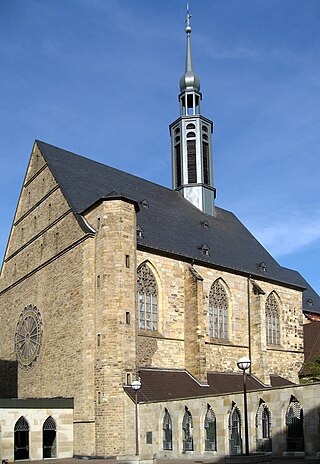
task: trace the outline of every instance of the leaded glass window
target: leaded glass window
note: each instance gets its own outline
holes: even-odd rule
[[[139,314],[139,329],[145,330],[149,330],[153,331],[158,330],[158,319],[157,290],[157,286],[156,281],[153,274],[146,264],[144,264],[138,268],[137,275],[137,290],[138,294]]]
[[[216,451],[216,417],[213,411],[210,406],[211,405],[208,405],[208,409],[206,414],[204,423],[205,433],[205,450],[212,451]]]
[[[209,334],[211,338],[228,339],[228,300],[226,292],[220,280],[216,280],[213,284],[210,291],[209,298]]]
[[[230,455],[235,455],[242,454],[242,448],[241,425],[241,417],[239,409],[234,405],[229,417],[229,449]]]
[[[183,450],[186,451],[193,451],[193,425],[192,416],[190,412],[186,406],[185,411],[185,413],[183,419],[182,425],[183,435]]]
[[[268,408],[264,402],[261,402],[256,415],[256,443],[257,451],[264,452],[268,452],[272,450],[271,435],[271,419],[270,412]]]
[[[266,318],[266,338],[267,344],[280,345],[280,333],[279,308],[279,304],[273,291],[268,297],[266,301],[266,312],[265,310]]]
[[[163,449],[166,450],[172,450],[172,424],[171,417],[167,409],[165,409],[165,412],[163,420]]]

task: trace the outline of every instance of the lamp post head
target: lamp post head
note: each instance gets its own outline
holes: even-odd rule
[[[241,357],[237,363],[237,365],[240,370],[245,371],[249,368],[251,364],[251,360],[247,357]]]
[[[131,387],[134,391],[138,391],[141,387],[141,383],[140,379],[136,379],[138,380],[134,380],[131,385]]]

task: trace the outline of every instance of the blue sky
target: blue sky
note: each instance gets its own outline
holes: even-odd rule
[[[0,162],[0,256],[3,255],[34,139],[39,139],[167,186],[171,187],[170,143],[168,125],[179,116],[178,99],[179,79],[184,70],[185,50],[185,0],[1,0],[0,5],[0,127],[1,139]],[[282,265],[299,270],[314,288],[320,293],[320,202],[319,162],[320,144],[320,0],[190,0],[193,60],[196,73],[200,76],[203,96],[202,113],[215,122],[214,145],[214,174],[218,206],[233,211]]]

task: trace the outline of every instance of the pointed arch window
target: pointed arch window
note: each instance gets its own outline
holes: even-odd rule
[[[137,287],[139,306],[139,329],[146,330],[154,331],[158,330],[158,307],[157,298],[158,294],[156,281],[154,275],[146,264],[144,264],[138,268],[137,275]]]
[[[190,412],[186,406],[185,409],[185,413],[183,419],[182,425],[183,437],[183,451],[193,451],[193,423],[192,416]]]
[[[212,284],[209,296],[209,335],[211,338],[228,339],[228,300],[226,292],[224,288],[219,279]]]
[[[237,406],[233,405],[233,407],[230,413],[229,420],[229,449],[230,455],[235,455],[242,454],[242,449],[241,426],[241,417],[240,412]]]
[[[287,438],[287,451],[304,451],[304,425],[303,410],[300,403],[298,401],[294,396],[292,396],[286,414]]]
[[[208,451],[216,451],[216,417],[213,410],[212,409],[208,403],[208,407],[204,422],[205,436],[205,450]]]
[[[46,420],[43,425],[43,459],[48,458],[54,458],[57,456],[56,435],[56,423],[54,419],[50,416],[46,419]]]
[[[271,418],[269,409],[263,401],[261,401],[260,405],[257,411],[256,418],[256,445],[257,451],[264,452],[268,452],[272,450],[271,433]]]
[[[280,314],[279,305],[276,297],[273,291],[268,297],[266,301],[265,311],[266,323],[266,341],[268,345],[272,344],[273,345],[280,345]]]
[[[166,450],[172,450],[172,422],[171,417],[167,409],[165,407],[165,413],[163,419],[163,449]]]
[[[14,460],[25,460],[29,459],[29,425],[25,417],[21,416],[15,425],[14,430]]]

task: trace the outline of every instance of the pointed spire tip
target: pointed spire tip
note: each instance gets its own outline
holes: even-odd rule
[[[186,12],[187,10],[186,17],[186,28],[185,30],[187,34],[190,34],[192,30],[190,24],[191,15],[190,12],[189,8],[189,4],[187,2],[186,7]]]

